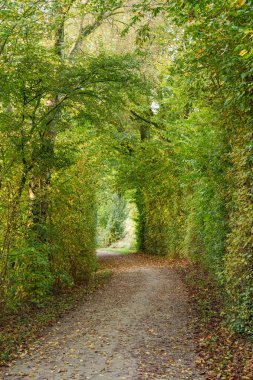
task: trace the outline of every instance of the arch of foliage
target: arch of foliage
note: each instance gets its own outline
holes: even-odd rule
[[[96,204],[95,189],[99,188],[104,167],[109,167],[116,175],[116,188],[129,191],[138,209],[138,237],[140,249],[150,253],[168,255],[172,257],[185,256],[204,265],[218,282],[223,285],[228,299],[227,313],[230,324],[236,331],[253,335],[253,266],[252,147],[253,9],[251,0],[199,1],[182,0],[129,2],[133,13],[131,26],[138,25],[138,42],[143,45],[139,50],[143,59],[146,41],[155,41],[163,53],[161,58],[155,49],[150,61],[157,73],[152,77],[152,91],[141,81],[135,55],[88,54],[84,47],[86,40],[99,26],[124,10],[125,3],[119,0],[109,1],[14,1],[3,2],[0,6],[1,34],[0,57],[1,109],[0,124],[0,186],[1,302],[13,304],[29,300],[39,303],[52,289],[66,285],[88,276],[95,267],[95,240]],[[149,21],[157,17],[160,23],[154,32]],[[149,110],[153,100],[159,103],[159,111]],[[149,68],[144,67],[141,78],[148,76]]]

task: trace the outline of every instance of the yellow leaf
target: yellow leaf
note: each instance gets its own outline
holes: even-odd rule
[[[244,33],[247,34],[253,34],[253,29],[248,29],[250,30],[245,30]]]
[[[232,1],[230,5],[231,8],[237,6],[235,7],[240,7],[244,5],[245,4],[245,0],[239,0],[235,1]]]
[[[240,0],[237,2],[237,6],[240,7],[244,5],[245,4],[245,0]]]
[[[246,55],[248,52],[246,49],[244,49],[240,51],[239,55],[242,56]]]

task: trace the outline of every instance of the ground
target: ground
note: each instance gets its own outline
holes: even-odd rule
[[[107,284],[82,302],[75,310],[70,312],[56,324],[41,338],[32,346],[30,352],[24,354],[6,370],[0,374],[0,378],[13,380],[34,379],[46,380],[93,379],[117,380],[124,379],[138,380],[151,379],[181,380],[185,379],[200,380],[206,378],[198,372],[195,363],[194,324],[194,315],[185,286],[182,282],[176,265],[163,260],[148,259],[145,255],[120,255],[100,252],[99,257],[102,267],[113,269],[113,276]]]

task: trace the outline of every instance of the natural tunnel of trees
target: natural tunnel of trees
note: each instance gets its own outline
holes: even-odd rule
[[[178,1],[66,0],[34,1],[8,0],[0,2],[0,83],[1,87],[0,98],[0,305],[3,310],[17,308],[26,303],[42,304],[51,293],[87,280],[96,269],[97,225],[100,232],[101,244],[110,244],[123,236],[122,225],[127,215],[127,204],[132,210],[136,223],[137,248],[146,253],[174,258],[185,258],[204,267],[223,290],[226,301],[226,313],[229,325],[237,332],[253,335],[253,261],[252,154],[253,56],[253,6],[250,0]]]

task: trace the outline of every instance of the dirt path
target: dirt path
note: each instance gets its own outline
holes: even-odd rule
[[[19,379],[62,380],[77,379],[81,380],[92,379],[118,380],[129,379],[135,380],[154,379],[178,380],[185,379],[205,379],[198,372],[194,363],[195,359],[191,318],[191,313],[186,290],[177,273],[176,269],[166,267],[159,262],[148,261],[145,257],[139,255],[121,256],[109,255],[105,256],[100,254],[102,265],[115,268],[115,272],[111,280],[104,288],[99,290],[88,300],[84,300],[83,304],[76,310],[70,313],[61,320],[42,338],[37,342],[30,354],[19,360],[5,373],[1,379]]]

